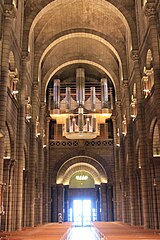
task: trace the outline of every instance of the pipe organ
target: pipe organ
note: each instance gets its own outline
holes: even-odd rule
[[[63,136],[69,139],[92,139],[97,137],[100,133],[100,124],[105,124],[106,119],[108,119],[112,116],[113,102],[112,89],[108,89],[108,82],[106,78],[101,78],[101,97],[98,98],[96,95],[96,88],[92,86],[90,89],[90,94],[86,102],[85,89],[85,70],[82,68],[76,68],[76,98],[72,98],[72,90],[70,87],[66,87],[65,95],[62,100],[60,89],[60,79],[54,79],[53,89],[49,89],[48,94],[48,106],[50,113],[52,119],[56,120],[57,124],[61,124],[63,131]]]

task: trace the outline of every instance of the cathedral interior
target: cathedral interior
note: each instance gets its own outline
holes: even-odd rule
[[[0,0],[0,230],[9,232],[46,223],[57,222],[60,214],[64,222],[74,222],[78,226],[86,226],[91,221],[112,222],[116,221],[129,224],[133,226],[141,226],[147,229],[160,229],[160,0],[154,0],[26,0]]]

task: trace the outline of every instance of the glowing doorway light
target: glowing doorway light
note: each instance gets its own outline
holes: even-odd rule
[[[89,178],[88,177],[87,175],[77,175],[76,178],[76,180],[85,181]]]

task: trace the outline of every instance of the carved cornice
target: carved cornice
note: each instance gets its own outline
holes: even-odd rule
[[[155,3],[146,3],[145,6],[144,11],[145,15],[149,17],[154,16],[157,14]]]

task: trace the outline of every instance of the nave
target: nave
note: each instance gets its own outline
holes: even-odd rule
[[[61,223],[63,224],[56,223],[52,223],[39,226],[32,228],[26,228],[21,231],[17,231],[9,233],[2,237],[0,239],[13,240],[123,240],[139,240],[137,239],[145,240],[149,240],[160,239],[160,231],[151,230],[145,229],[138,227],[133,227],[129,225],[118,222],[94,222],[93,225],[86,227],[77,227],[70,223]]]

